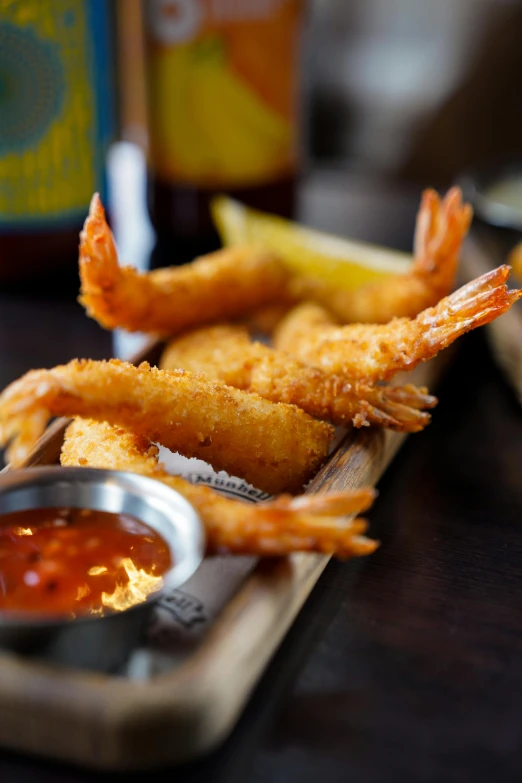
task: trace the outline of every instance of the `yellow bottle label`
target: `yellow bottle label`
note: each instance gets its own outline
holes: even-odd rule
[[[160,179],[210,188],[256,185],[276,180],[295,171],[297,156],[297,112],[298,42],[303,5],[302,0],[150,0],[147,4],[150,165]]]
[[[112,127],[112,120],[108,89],[109,75],[107,71],[107,18],[103,0],[0,0],[0,231],[73,222],[84,216],[92,193],[103,185],[104,158]]]

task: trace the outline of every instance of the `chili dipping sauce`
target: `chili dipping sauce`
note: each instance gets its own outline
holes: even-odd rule
[[[102,615],[111,611],[120,611],[145,600],[147,595],[160,589],[163,583],[162,575],[172,566],[170,550],[163,538],[152,528],[132,516],[88,509],[64,508],[47,508],[18,511],[0,516],[0,611],[34,612],[52,615]]]

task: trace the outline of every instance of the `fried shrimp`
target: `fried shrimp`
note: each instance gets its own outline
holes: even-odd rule
[[[451,291],[454,286],[462,242],[468,231],[472,216],[472,207],[468,204],[462,204],[462,195],[459,187],[453,187],[442,200],[434,190],[424,190],[417,218],[414,243],[414,263],[410,272],[395,276],[391,275],[380,281],[364,285],[354,290],[345,290],[319,280],[297,279],[292,281],[292,292],[300,299],[309,299],[323,305],[342,323],[386,323],[395,317],[414,317],[424,309],[434,305]]]
[[[200,258],[188,265],[157,270],[144,274],[131,267],[120,267],[113,237],[105,219],[104,210],[99,197],[96,193],[92,199],[88,216],[80,236],[79,268],[81,283],[81,294],[79,300],[90,316],[107,329],[119,327],[132,331],[141,331],[161,335],[169,335],[202,323],[241,316],[256,308],[285,298],[288,274],[275,256],[270,253],[245,247],[227,248]]]
[[[401,318],[384,325],[362,324],[336,326],[324,309],[312,304],[303,304],[294,309],[282,322],[276,331],[274,341],[277,348],[291,352],[301,360],[331,373],[341,373],[352,379],[361,379],[369,382],[390,379],[397,371],[410,370],[423,361],[430,359],[466,332],[490,322],[508,310],[522,295],[522,290],[507,290],[506,283],[510,269],[506,264],[472,281],[441,301],[434,307],[425,310],[414,319]]]
[[[137,367],[117,360],[103,361],[74,360],[68,364],[48,370],[33,370],[9,386],[0,396],[0,444],[10,442],[8,458],[15,465],[20,463],[51,416],[83,416],[130,428],[138,434],[190,457],[197,457],[246,480],[267,492],[299,491],[326,459],[333,432],[329,425],[316,421],[295,406],[271,403],[257,395],[244,392],[184,371],[164,372],[145,363]]]
[[[342,322],[361,322],[384,323],[397,316],[412,317],[425,308],[434,304],[453,287],[462,241],[468,229],[472,214],[471,207],[462,203],[460,189],[453,187],[442,201],[432,189],[424,192],[417,220],[415,239],[415,259],[411,272],[394,276],[350,290],[339,288],[318,279],[293,277],[278,257],[270,252],[246,246],[230,247],[200,258],[188,265],[140,273],[131,267],[120,267],[112,234],[107,224],[99,196],[94,194],[80,239],[79,265],[81,282],[80,301],[91,316],[107,329],[118,327],[161,335],[176,334],[185,329],[226,319],[240,318],[257,310],[273,320],[284,306],[299,299],[311,299],[324,305]]]
[[[359,513],[370,506],[375,495],[374,491],[368,488],[329,495],[307,495],[296,498],[281,496],[269,502],[254,504],[225,498],[206,486],[192,484],[180,477],[169,474],[158,462],[158,449],[145,438],[125,429],[90,420],[76,419],[67,429],[61,456],[62,465],[126,470],[144,475],[163,482],[183,495],[196,509],[206,530],[207,553],[220,553],[266,555],[283,555],[295,551],[316,551],[346,557],[369,554],[377,548],[378,543],[363,536],[368,524],[362,519],[344,520],[341,515]]]
[[[354,381],[345,376],[326,373],[319,369],[307,365],[281,351],[273,350],[262,344],[251,342],[247,330],[241,326],[223,325],[201,329],[174,340],[168,345],[161,359],[161,367],[167,370],[179,368],[205,374],[209,378],[220,380],[230,386],[256,393],[271,401],[295,404],[314,417],[342,425],[352,422],[357,427],[374,424],[400,431],[416,432],[421,430],[430,422],[430,415],[422,409],[434,407],[437,401],[424,390],[412,386],[392,388]]]

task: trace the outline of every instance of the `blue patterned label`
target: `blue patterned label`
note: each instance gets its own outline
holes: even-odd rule
[[[105,156],[114,128],[110,49],[109,3],[97,0],[0,0],[0,232],[76,223],[85,215],[92,192],[104,189]]]

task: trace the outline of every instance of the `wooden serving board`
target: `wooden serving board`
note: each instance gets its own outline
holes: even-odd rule
[[[129,680],[125,677],[61,668],[10,654],[0,654],[0,746],[106,770],[148,769],[193,759],[216,747],[232,729],[262,673],[328,562],[327,555],[297,554],[287,558],[261,561],[218,617],[196,652],[176,669],[146,681]],[[404,435],[371,428],[350,431],[325,466],[311,483],[308,492],[336,491],[376,484],[404,440]],[[27,460],[27,466],[57,463],[67,420],[58,420],[52,424]],[[438,359],[422,365],[406,377],[410,382],[433,387],[445,363]],[[155,344],[138,358],[157,364],[161,347]]]
[[[499,365],[502,369],[513,388],[520,402],[522,403],[522,302],[518,301],[506,313],[486,326],[486,332],[493,352]],[[461,274],[465,282],[477,277],[506,262],[505,245],[495,242],[492,234],[475,230],[470,235],[466,243],[461,262]],[[522,287],[522,280],[512,277],[509,281],[509,287]]]

